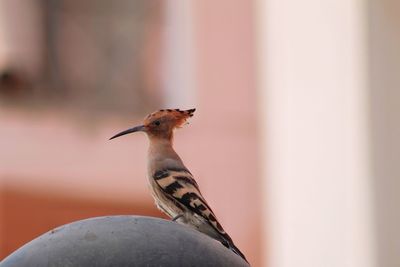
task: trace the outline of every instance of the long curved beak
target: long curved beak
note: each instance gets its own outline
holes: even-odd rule
[[[110,138],[109,140],[111,140],[118,137],[128,134],[136,132],[143,131],[145,130],[145,126],[143,125],[139,125],[141,126],[136,126],[132,128],[128,129],[117,134]]]

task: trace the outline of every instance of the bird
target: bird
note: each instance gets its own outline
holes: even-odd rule
[[[161,109],[146,116],[142,124],[118,133],[110,138],[110,140],[124,135],[139,132],[145,132],[149,140],[147,171],[151,192],[157,207],[174,221],[188,226],[207,235],[220,242],[226,247],[241,257],[248,262],[245,256],[235,245],[232,239],[225,231],[217,219],[215,214],[201,193],[198,185],[192,174],[184,164],[182,160],[173,147],[173,140],[174,130],[182,127],[188,123],[188,119],[193,116],[195,109],[182,110],[178,109]]]

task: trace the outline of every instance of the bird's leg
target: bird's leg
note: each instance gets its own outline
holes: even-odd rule
[[[183,214],[179,214],[173,218],[172,217],[172,221],[175,221],[180,218],[183,217]]]

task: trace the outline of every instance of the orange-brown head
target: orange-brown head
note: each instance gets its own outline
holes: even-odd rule
[[[144,120],[143,125],[136,126],[127,130],[121,132],[117,134],[110,138],[110,140],[118,137],[124,135],[135,132],[141,131],[147,133],[150,138],[172,139],[174,129],[182,127],[186,123],[187,119],[193,116],[195,109],[184,110],[174,109],[164,109],[152,113],[147,116]]]

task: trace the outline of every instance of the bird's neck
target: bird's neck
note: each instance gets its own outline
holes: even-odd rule
[[[150,143],[149,144],[149,149],[148,151],[149,157],[169,157],[175,155],[177,155],[173,148],[173,145],[172,140],[162,138],[158,138],[152,137],[153,138],[149,138]]]
[[[149,138],[150,144],[149,142],[148,157],[148,168],[150,175],[157,171],[172,168],[185,168],[182,161],[178,155],[173,148],[173,144],[171,139],[157,138]]]

